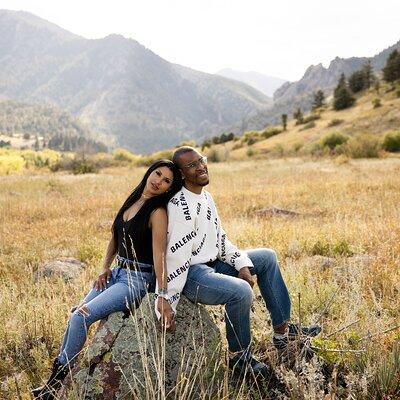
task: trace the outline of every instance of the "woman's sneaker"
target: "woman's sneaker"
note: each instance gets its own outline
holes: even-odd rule
[[[46,384],[40,387],[31,390],[31,393],[34,399],[47,400],[51,400],[55,399],[56,394],[62,385],[63,381],[68,374],[68,366],[62,365],[56,358],[53,363],[53,366],[51,374]]]

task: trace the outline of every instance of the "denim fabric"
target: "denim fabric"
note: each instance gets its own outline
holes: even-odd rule
[[[217,260],[212,268],[205,264],[198,264],[190,267],[186,284],[183,291],[184,295],[194,302],[211,305],[225,304],[225,319],[229,351],[236,352],[248,349],[251,341],[250,324],[250,310],[253,298],[252,288],[246,281],[237,278],[238,272],[235,268],[224,262]],[[261,293],[271,317],[273,327],[278,327],[289,320],[291,305],[289,295],[284,281],[282,277],[275,252],[270,249],[258,249],[246,251],[254,266],[250,271],[257,277],[257,282]]]
[[[131,308],[139,306],[143,297],[149,292],[154,291],[155,285],[155,276],[153,273],[132,271],[118,267],[112,269],[112,273],[104,291],[98,291],[92,288],[81,304],[86,305],[89,315],[84,317],[76,308],[73,309],[66,329],[58,358],[60,362],[64,365],[69,362],[72,364],[76,361],[75,358],[81,350],[86,340],[88,330],[91,324],[106,317],[112,313],[120,311],[129,311]]]

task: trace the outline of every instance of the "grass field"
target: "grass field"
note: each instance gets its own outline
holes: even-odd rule
[[[319,320],[324,330],[314,346],[337,351],[320,351],[320,361],[309,366],[307,375],[281,369],[287,392],[282,398],[303,399],[395,399],[400,397],[400,329],[393,329],[400,324],[400,159],[388,158],[372,160],[353,160],[340,163],[331,160],[313,161],[297,159],[283,160],[265,160],[212,164],[209,169],[212,181],[208,189],[214,196],[225,228],[231,240],[243,248],[270,247],[276,249],[293,301],[293,320],[299,319],[299,298],[302,324]],[[29,399],[28,388],[39,383],[48,372],[52,360],[57,353],[70,308],[82,298],[100,269],[102,259],[109,236],[109,224],[121,203],[143,174],[144,168],[130,169],[107,169],[98,174],[74,175],[55,173],[0,177],[1,232],[0,277],[1,284],[0,307],[0,399]],[[60,280],[34,280],[35,274],[44,262],[62,256],[73,256],[89,264],[78,279],[68,284]],[[254,339],[257,356],[262,359],[270,349],[271,328],[263,306],[256,296],[253,324]],[[271,206],[294,211],[301,214],[291,218],[278,216],[258,216],[255,211]],[[318,255],[332,258],[332,264],[324,268],[314,261]],[[250,389],[240,393],[241,398],[255,398]],[[236,398],[232,391],[227,398]],[[360,354],[346,350],[361,350]]]

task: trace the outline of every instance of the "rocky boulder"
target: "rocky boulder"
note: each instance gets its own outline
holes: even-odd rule
[[[107,400],[112,399],[166,398],[169,392],[173,398],[181,398],[184,392],[189,390],[194,394],[200,386],[208,383],[203,380],[214,378],[220,362],[220,331],[205,308],[192,303],[184,297],[180,300],[176,322],[177,327],[175,333],[162,333],[154,312],[154,295],[148,295],[143,301],[140,307],[128,317],[121,312],[110,315],[108,319],[101,322],[87,351],[71,372],[59,394],[62,399],[78,398]]]
[[[74,258],[60,258],[46,263],[41,267],[39,269],[36,275],[36,279],[56,277],[61,277],[67,282],[73,279],[82,272],[83,269],[86,268],[86,264],[85,264]]]

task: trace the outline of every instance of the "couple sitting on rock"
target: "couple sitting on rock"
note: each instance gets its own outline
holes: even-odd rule
[[[155,308],[163,326],[168,331],[174,331],[174,314],[181,295],[196,303],[225,306],[226,332],[230,355],[229,367],[242,373],[249,371],[255,375],[268,376],[271,370],[267,365],[256,360],[251,353],[250,311],[253,299],[253,287],[255,278],[270,315],[274,332],[273,343],[280,352],[284,351],[292,340],[299,336],[314,336],[321,330],[317,327],[299,329],[296,325],[289,324],[291,304],[287,288],[281,274],[276,254],[272,249],[242,251],[229,241],[223,228],[212,196],[204,188],[209,182],[207,159],[193,148],[184,146],[177,149],[173,156],[173,162],[166,160],[157,161],[147,170],[142,180],[129,196],[117,214],[112,227],[112,236],[108,246],[103,268],[92,289],[80,305],[72,310],[59,355],[54,362],[52,374],[45,385],[32,391],[35,398],[52,399],[85,343],[89,326],[115,312],[138,306],[147,292],[156,292]],[[115,257],[118,264],[109,269]]]

